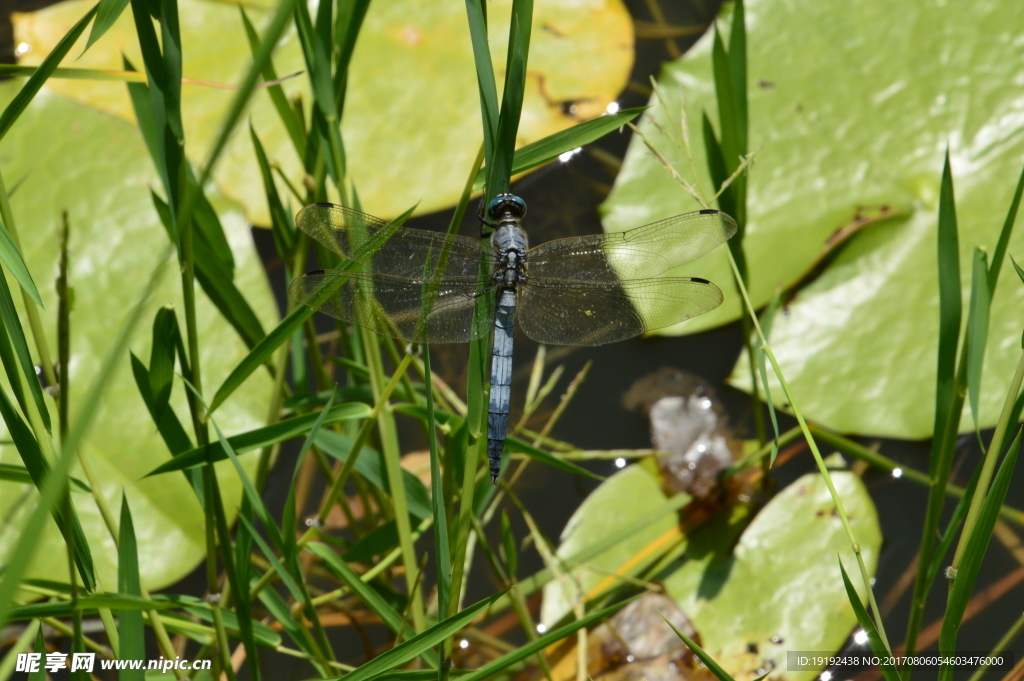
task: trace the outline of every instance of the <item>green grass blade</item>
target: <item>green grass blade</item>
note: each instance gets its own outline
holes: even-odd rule
[[[20,387],[16,394],[23,392],[26,384],[47,432],[51,431],[49,413],[35,369],[26,337],[5,276],[0,273],[0,321],[10,338],[10,346],[23,375],[19,377],[16,373],[17,365],[8,363],[8,357],[4,357],[5,369],[12,384]],[[26,415],[30,407],[23,401],[28,399],[28,395],[22,395],[19,401]],[[4,355],[10,352],[4,349]]]
[[[158,409],[151,393],[149,373],[145,366],[135,355],[131,353],[131,361],[134,378],[142,399],[155,423],[157,430],[173,457],[192,449],[194,445],[188,435],[173,409],[169,407]],[[183,472],[198,496],[202,499],[202,492],[201,473],[193,468]]]
[[[702,115],[703,135],[709,172],[713,187],[719,188],[730,178],[722,146],[719,141],[711,121],[706,112]],[[735,198],[731,186],[720,193],[718,199],[719,208],[731,216],[736,212]],[[731,243],[742,236],[738,234],[728,243]]]
[[[281,85],[275,84],[266,88],[281,121],[289,135],[297,155],[301,158],[306,144],[306,136],[304,127],[295,110],[289,103]],[[250,48],[255,59],[260,44],[259,37],[243,6],[239,4],[239,10]],[[265,82],[272,82],[278,79],[272,60],[268,58],[263,66],[262,77]]]
[[[994,294],[1002,265],[1014,227],[1024,188],[1024,169],[1022,169],[1008,213],[992,256],[989,272],[989,287],[990,293]]]
[[[97,12],[98,7],[94,6],[79,20],[57,44],[39,66],[37,70],[28,80],[0,116],[0,140],[4,137],[38,92],[44,83],[50,76],[67,54]]]
[[[487,159],[486,169],[486,199],[493,198],[510,180],[516,140],[523,102],[532,23],[533,0],[514,0],[510,25],[509,48],[505,81],[498,124],[492,156]]]
[[[954,388],[954,376],[962,313],[958,231],[952,175],[947,151],[941,183],[938,222],[938,252],[940,311],[940,323],[936,401],[935,440],[941,440]]]
[[[160,85],[163,91],[164,113],[169,128],[179,143],[184,144],[184,131],[181,116],[182,47],[179,24],[177,0],[159,0],[160,46],[162,50],[163,72],[162,70],[163,81]]]
[[[147,303],[166,266],[169,252],[162,258],[146,286],[141,297],[130,313],[110,348],[101,366],[95,381],[81,401],[82,407],[73,424],[67,438],[63,441],[61,451],[41,489],[37,505],[23,522],[21,535],[8,556],[7,566],[0,581],[0,628],[4,624],[12,601],[38,544],[38,540],[47,518],[64,492],[69,469],[81,442],[103,401],[102,396],[125,352],[129,341],[141,317]]]
[[[27,468],[11,464],[0,464],[0,480],[22,484],[33,484],[33,480]],[[69,483],[72,491],[89,493],[91,490],[85,482],[75,477],[69,477]]]
[[[240,454],[280,442],[309,433],[319,418],[319,414],[306,414],[233,436],[227,439],[234,451]],[[219,443],[212,443],[207,445],[191,449],[178,455],[151,471],[146,477],[176,470],[181,470],[223,460],[228,457]],[[351,420],[366,418],[371,411],[364,403],[345,403],[333,406],[323,422],[329,424]]]
[[[908,622],[906,652],[914,653],[928,593],[927,575],[932,569],[931,562],[943,560],[934,551],[945,495],[945,489],[950,473],[967,378],[967,346],[961,348],[959,364],[956,357],[961,325],[961,292],[958,233],[953,182],[947,149],[940,189],[937,236],[940,313],[935,414],[929,471],[932,480],[919,551],[918,571]]]
[[[45,668],[42,663],[45,661],[45,656],[47,651],[41,626],[37,634],[35,652],[41,655],[41,659],[37,671],[28,673],[27,681],[47,681],[47,674]]]
[[[562,470],[577,476],[603,481],[604,478],[572,462],[553,455],[530,444],[514,436],[507,436],[506,441],[506,451],[524,453],[539,462]]]
[[[297,306],[273,329],[253,347],[243,360],[236,366],[218,389],[210,405],[211,413],[217,409],[258,367],[271,360],[273,354],[290,336],[297,329],[313,314],[313,309],[303,306]]]
[[[433,398],[434,393],[430,357],[430,346],[424,343],[423,350],[425,395],[426,399],[426,426],[428,430],[428,443],[430,458],[431,486],[431,506],[434,523],[435,553],[438,607],[438,612],[444,613],[448,612],[448,604],[451,597],[451,554],[446,505],[449,501],[445,495],[441,465],[441,458],[437,438],[437,426]]]
[[[847,574],[841,560],[838,560],[849,601],[864,632],[868,635],[868,640],[874,654],[884,660],[889,659],[892,655],[879,636],[876,628]],[[882,663],[880,667],[884,678],[888,681],[901,681],[897,668],[890,663]]]
[[[668,499],[661,505],[622,527],[610,533],[571,556],[565,558],[563,562],[568,565],[579,565],[584,564],[633,536],[663,518],[677,512],[681,508],[693,500],[688,494],[678,494]],[[519,587],[523,595],[526,596],[541,588],[553,579],[554,575],[549,568],[544,568],[520,582]],[[507,603],[501,602],[496,607],[505,607]]]
[[[132,518],[126,497],[122,495],[118,548],[118,592],[141,598],[141,585],[136,538]],[[125,609],[117,611],[120,646],[118,658],[124,660],[132,660],[146,658],[143,618],[141,610]],[[119,681],[144,681],[145,670],[122,669],[119,673]]]
[[[338,116],[333,84],[331,80],[331,66],[326,45],[321,34],[314,27],[305,4],[297,3],[295,7],[295,23],[306,64],[314,101],[327,121],[338,121]]]
[[[312,623],[319,639],[316,643],[310,642],[311,654],[323,663],[331,656],[332,652],[321,625],[316,609],[311,605],[311,601],[305,581],[305,577],[297,562],[290,562],[292,570],[282,564],[266,541],[258,534],[246,516],[239,515],[239,520],[246,528],[297,603],[304,603],[303,611]]]
[[[263,146],[250,122],[250,134],[262,178],[268,206],[268,211],[271,218],[271,226],[278,254],[283,260],[287,261],[291,258],[297,239],[295,226],[284,206],[277,189],[269,162]]]
[[[16,668],[16,663],[18,659],[18,655],[27,651],[33,642],[37,640],[41,622],[38,620],[34,620],[27,625],[17,639],[13,641],[6,651],[2,659],[0,659],[0,681],[8,681]]]
[[[365,479],[390,495],[391,486],[383,454],[371,448],[362,447],[353,468]],[[418,520],[429,518],[432,514],[429,495],[424,484],[413,474],[403,469],[402,480],[409,513]],[[352,453],[353,440],[344,435],[329,431],[321,431],[316,437],[315,442],[325,453],[340,461],[347,462]]]
[[[666,617],[662,614],[664,621],[671,627],[674,632],[694,653],[719,681],[734,681],[733,677],[726,672],[713,658],[696,643],[684,634]]]
[[[323,678],[330,677],[333,671],[321,658],[323,654],[318,650],[293,617],[289,605],[274,589],[262,589],[259,594],[260,600],[277,622],[279,622],[286,633],[292,638],[293,642],[311,658],[309,661]]]
[[[945,557],[959,529],[965,520],[980,478],[982,470],[982,466],[977,466],[968,485],[959,501],[949,522],[940,540],[935,553],[941,557]],[[927,579],[927,585],[930,589],[938,575],[941,565],[940,560],[935,560],[930,567]]]
[[[623,602],[591,613],[578,620],[574,621],[508,653],[459,678],[465,681],[483,681],[542,650],[546,647],[585,627],[609,617],[629,603],[629,601]]]
[[[621,110],[615,114],[605,115],[576,125],[519,148],[514,153],[510,175],[516,175],[554,160],[564,153],[591,143],[620,128],[642,113],[646,108],[641,107]],[[484,188],[487,172],[484,167],[477,174],[472,187],[473,191],[478,191]]]
[[[765,352],[762,346],[757,345],[755,349],[759,374],[765,397],[765,402],[768,407],[774,433],[770,458],[769,467],[773,466],[779,450],[779,443],[780,433],[777,416],[768,381]],[[770,335],[775,316],[781,304],[781,290],[777,288],[774,293],[767,308],[763,314],[761,322],[762,332],[766,339],[770,339]]]
[[[295,558],[293,554],[297,552],[295,533],[293,530],[296,526],[296,517],[297,513],[295,495],[299,473],[305,458],[326,421],[328,414],[332,412],[333,405],[338,393],[336,385],[327,402],[320,411],[319,416],[306,437],[299,451],[293,471],[292,480],[282,514],[281,528],[284,534],[286,555],[289,559]]]
[[[977,522],[972,531],[958,569],[953,577],[939,640],[939,649],[942,656],[955,653],[957,634],[983,560],[989,544],[1000,507],[1004,500],[1011,481],[1020,447],[1021,430],[1017,434],[1010,446],[982,506]],[[944,681],[952,678],[953,666],[943,665],[938,678]]]
[[[334,78],[335,94],[339,117],[343,116],[349,66],[354,51],[357,38],[370,4],[370,0],[357,0],[353,2],[339,3],[334,33],[335,37],[336,56]]]
[[[193,215],[194,236],[193,247],[196,278],[207,295],[224,317],[238,333],[248,348],[252,349],[266,335],[262,325],[249,304],[233,282],[233,271],[209,242],[200,225],[201,210],[196,210]],[[173,222],[173,213],[171,207],[154,193],[150,193],[153,203],[170,239],[174,242],[176,231]],[[189,195],[196,196],[197,209],[207,203],[206,197],[199,192],[199,188],[190,184]],[[217,231],[221,231],[217,221]]]
[[[165,601],[153,600],[121,593],[102,593],[80,598],[76,601],[55,601],[18,606],[11,609],[10,616],[12,621],[44,617],[64,618],[73,616],[75,610],[93,612],[102,609],[110,609],[126,612],[138,612],[175,607],[174,603]]]
[[[100,0],[96,17],[85,48],[87,50],[115,23],[127,6],[130,0]]]
[[[987,256],[984,250],[976,247],[974,255],[971,296],[968,315],[967,338],[968,361],[967,368],[967,384],[970,407],[977,432],[979,418],[978,405],[981,387],[983,363],[986,347],[989,322],[989,313],[991,299],[989,285]]]
[[[368,609],[375,613],[390,630],[397,634],[403,631],[408,631],[409,626],[399,612],[372,587],[361,579],[359,574],[354,571],[330,546],[317,542],[311,542],[305,547],[311,552],[323,560],[328,569],[338,577],[361,601]]]
[[[386,382],[379,345],[379,337],[364,328],[362,332],[364,352],[366,356],[375,403],[386,405],[377,411],[376,419],[388,489],[397,526],[405,571],[406,588],[411,600],[412,616],[416,632],[422,631],[425,625],[422,598],[422,591],[416,590],[416,583],[421,577],[412,538],[412,525],[409,518],[410,504],[405,481],[410,474],[401,465],[401,454],[394,414],[386,407],[387,399],[384,395]],[[425,500],[429,515],[430,503]]]
[[[744,0],[736,0],[733,12],[728,52],[728,66],[732,83],[733,101],[735,112],[737,144],[737,150],[739,154],[746,155],[748,148],[748,107],[747,84],[747,46],[746,41]]]
[[[479,89],[485,151],[485,158],[488,165],[493,161],[499,122],[499,108],[496,83],[490,51],[487,31],[486,0],[466,0],[467,13]]]
[[[0,260],[4,263],[21,286],[41,309],[43,305],[40,296],[29,271],[22,257],[21,253],[4,224],[0,223]]]
[[[489,608],[505,592],[501,592],[479,602],[440,622],[421,633],[373,659],[343,677],[347,681],[364,681],[391,670],[415,658],[456,633]]]
[[[43,489],[50,474],[50,466],[43,454],[30,428],[26,425],[0,386],[0,415],[19,454],[25,467],[21,469],[27,473],[32,484],[39,490]],[[95,578],[93,561],[91,551],[73,504],[69,503],[55,505],[52,510],[53,518],[66,542],[73,544],[76,566],[85,586],[90,591],[95,588]],[[84,487],[82,482],[77,483]]]
[[[264,67],[268,62],[291,17],[293,8],[299,4],[296,0],[281,0],[277,6],[260,42],[259,48],[255,50],[252,63],[236,92],[228,111],[223,120],[219,131],[211,147],[198,182],[200,186],[204,186],[229,139],[243,111]]]
[[[503,509],[501,517],[501,548],[504,555],[504,560],[508,577],[513,582],[517,581],[516,576],[518,565],[518,555],[516,539],[511,527],[511,523],[507,514]]]
[[[721,36],[716,25],[712,51],[712,62],[721,138],[721,146],[727,178],[739,166],[740,146],[740,127],[737,110],[735,86],[729,58]],[[715,185],[720,188],[721,183]]]
[[[283,548],[283,541],[281,533],[269,511],[264,504],[261,496],[246,472],[229,440],[223,434],[215,420],[211,417],[210,421],[214,428],[218,438],[218,444],[231,461],[240,479],[246,497],[274,544],[279,550]]]

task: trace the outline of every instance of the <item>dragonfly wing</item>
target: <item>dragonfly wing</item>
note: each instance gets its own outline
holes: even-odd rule
[[[669,278],[623,281],[598,281],[590,282],[531,278],[528,283],[520,287],[519,320],[521,328],[528,337],[540,343],[585,346],[596,346],[628,339],[650,330],[670,326],[715,308],[724,300],[721,291],[709,281],[696,278]]]
[[[481,276],[432,278],[427,281],[375,273],[346,270],[317,270],[295,279],[289,287],[289,294],[294,300],[331,316],[369,329],[377,333],[408,342],[452,343],[469,341],[487,334],[492,323],[493,295],[487,289],[491,280]],[[490,314],[475,315],[478,300]]]
[[[526,260],[530,275],[562,279],[602,281],[631,280],[657,276],[665,272],[702,256],[734,235],[737,229],[735,221],[725,213],[715,210],[704,210],[677,216],[623,232],[565,238],[544,243],[530,250]]]
[[[433,276],[446,277],[474,276],[480,273],[482,264],[486,273],[492,271],[498,256],[493,248],[476,240],[461,236],[401,227],[392,223],[358,211],[332,204],[320,203],[304,207],[296,216],[296,225],[322,245],[344,258],[363,265],[365,270],[415,279],[423,277],[428,265]]]

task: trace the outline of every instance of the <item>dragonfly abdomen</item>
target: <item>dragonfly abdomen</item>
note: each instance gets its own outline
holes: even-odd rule
[[[502,289],[497,303],[493,341],[488,422],[488,454],[491,478],[494,483],[499,476],[507,428],[510,403],[512,368],[513,334],[516,303],[516,292],[512,289]]]

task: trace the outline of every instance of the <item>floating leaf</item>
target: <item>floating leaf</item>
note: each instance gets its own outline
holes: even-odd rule
[[[150,188],[159,182],[138,130],[129,124],[43,90],[5,140],[4,173],[11,183],[22,182],[10,203],[20,225],[24,259],[41,282],[52,281],[57,272],[62,209],[67,209],[71,226],[69,283],[77,293],[71,319],[70,399],[73,413],[94,378],[122,313],[134,304],[168,242],[150,198]],[[205,553],[203,514],[195,494],[181,475],[141,480],[143,476],[170,456],[140,396],[127,355],[105,394],[92,430],[82,444],[109,505],[118,508],[123,490],[131,505],[139,552],[139,566],[144,588],[153,589],[175,581],[192,569]],[[221,198],[213,200],[233,245],[236,280],[267,328],[273,328],[275,305],[239,209]],[[244,344],[202,292],[196,293],[203,376],[214,387],[247,354]],[[218,422],[229,435],[263,426],[271,391],[271,379],[260,371],[217,412]],[[94,554],[96,570],[103,584],[117,584],[117,554],[95,504],[76,501],[79,517]],[[0,482],[0,515],[8,519],[0,529],[0,564],[16,542],[21,521],[35,504],[16,483]],[[67,580],[66,560],[52,559],[66,552],[58,531],[51,525],[41,538],[27,577]],[[175,268],[167,268],[145,315],[150,320],[167,302],[182,310],[180,277]],[[237,508],[241,488],[228,461],[218,466],[221,489],[227,509]],[[53,312],[42,317],[49,345],[56,348],[56,292],[51,285],[39,287],[46,309]],[[150,330],[143,323],[130,346],[136,357],[150,357]],[[183,424],[190,424],[183,388],[175,390],[169,402]],[[0,462],[12,464],[22,463],[13,445],[0,446]],[[0,85],[0,102],[8,102],[18,88],[12,83]],[[71,475],[85,477],[75,465]],[[57,405],[47,401],[55,418]]]
[[[850,565],[855,560],[823,479],[817,473],[805,475],[775,496],[751,521],[745,507],[726,508],[690,531],[676,558],[645,577],[664,585],[700,634],[704,650],[737,679],[754,679],[758,669],[786,670],[786,650],[837,651],[857,621],[847,599],[836,557],[837,553]],[[568,523],[557,553],[564,559],[666,502],[657,478],[642,465],[633,465],[611,477],[586,499]],[[861,480],[850,472],[834,471],[831,476],[847,511],[870,574],[874,572],[881,542],[876,510]],[[588,562],[594,569],[575,573],[587,592],[636,554],[656,548],[658,539],[665,536],[678,524],[678,517],[667,517],[632,539]],[[542,620],[549,627],[571,610],[558,580],[545,586]],[[779,679],[810,678],[796,673]],[[772,599],[763,599],[765,593],[776,594]]]
[[[455,204],[480,145],[479,95],[464,3],[430,3],[397,1],[371,4],[355,46],[346,91],[343,134],[349,170],[358,182],[361,203],[368,212],[394,217],[416,203],[421,214]],[[600,115],[626,85],[633,61],[633,35],[630,17],[619,0],[550,0],[536,2],[523,111],[517,139],[518,147]],[[218,84],[234,84],[251,59],[250,45],[236,5],[229,3],[179,0],[185,76]],[[253,222],[271,224],[265,204],[251,199],[265,194],[247,130],[237,130],[213,178],[228,195],[244,202]],[[181,93],[185,133],[193,159],[203,159],[233,92],[186,82]],[[94,0],[73,0],[16,18],[16,41],[33,46],[21,63],[37,64]],[[258,93],[251,108],[252,121],[270,160],[281,164],[292,181],[300,187],[303,173],[290,136],[281,123],[269,95]],[[81,59],[65,66],[122,70],[122,51],[133,63],[142,64],[129,11],[125,13]],[[51,80],[48,87],[120,117],[131,119],[131,107],[121,83]],[[504,72],[511,0],[487,2],[491,53],[500,89]],[[287,34],[273,59],[279,76],[307,69],[295,34]],[[312,106],[306,76],[281,83],[287,96],[302,92],[308,109]],[[269,14],[265,1],[246,4],[246,12],[257,30]],[[85,44],[84,36],[70,53],[77,58]]]
[[[825,249],[828,237],[858,217],[881,213],[882,206],[901,216],[865,226],[835,257],[823,274],[800,290],[773,331],[772,347],[805,416],[842,431],[905,437],[932,435],[938,328],[936,245],[937,208],[944,153],[948,141],[960,220],[961,285],[965,300],[970,287],[970,254],[976,245],[994,248],[1014,192],[1024,152],[1024,102],[1014,84],[1024,52],[1024,14],[1004,0],[982,0],[968,5],[930,0],[918,3],[878,2],[852,6],[839,0],[750,0],[746,3],[749,98],[749,150],[761,148],[749,177],[746,250],[753,304],[763,307],[777,284],[788,286],[799,280]],[[621,230],[699,207],[640,142],[634,139],[606,208],[606,229]],[[706,36],[681,60],[665,66],[660,81],[668,109],[652,98],[652,114],[666,130],[679,128],[680,108],[685,101],[693,166],[709,199],[701,115],[715,112],[711,35]],[[993,300],[984,376],[1011,376],[1015,365],[1024,290],[1003,283]],[[727,298],[721,307],[673,329],[671,333],[693,332],[737,319],[741,306],[723,248],[675,274],[705,277],[720,284]],[[979,426],[993,426],[1007,386],[994,378],[981,386]],[[686,155],[645,120],[640,127],[685,177],[692,177]],[[732,380],[749,390],[749,363],[742,357]],[[1024,251],[1024,233],[1018,228],[1008,251]],[[772,393],[778,405],[784,398],[773,378]],[[960,425],[973,429],[969,416]]]

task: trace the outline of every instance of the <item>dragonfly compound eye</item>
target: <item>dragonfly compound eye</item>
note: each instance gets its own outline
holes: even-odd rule
[[[507,216],[517,219],[522,219],[526,213],[526,204],[520,197],[507,193],[503,193],[498,195],[489,203],[487,211],[489,217],[494,220],[500,220]]]

